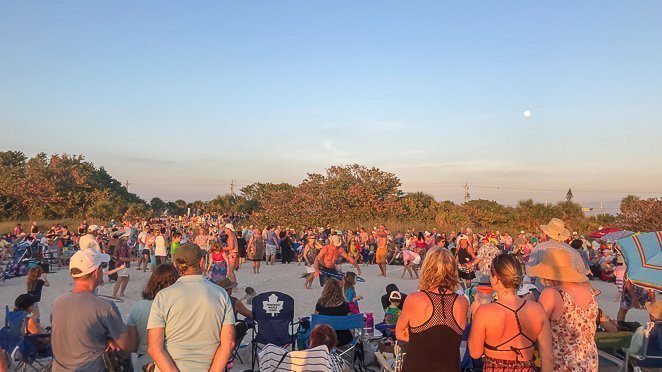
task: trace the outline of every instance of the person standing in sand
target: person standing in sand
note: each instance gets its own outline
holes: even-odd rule
[[[380,270],[379,276],[386,276],[387,249],[388,237],[388,230],[385,229],[384,225],[380,225],[379,229],[376,233],[377,243],[377,248],[375,258],[375,260]]]
[[[340,237],[336,235],[332,235],[329,239],[330,244],[326,245],[322,247],[314,262],[315,270],[314,276],[319,278],[320,286],[323,287],[326,281],[330,278],[336,278],[342,275],[337,269],[335,265],[340,256],[344,258],[356,268],[359,275],[361,275],[361,271],[355,260],[350,257],[341,246],[342,243]]]
[[[239,253],[238,248],[238,243],[233,224],[227,223],[225,226],[225,232],[227,236],[227,248],[229,261],[228,264],[228,277],[233,281],[231,282],[236,282],[236,277],[234,271],[237,270],[238,266]]]

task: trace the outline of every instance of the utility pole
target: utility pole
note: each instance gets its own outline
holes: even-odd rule
[[[230,195],[234,197],[234,180],[231,180],[230,187]]]
[[[603,203],[601,200],[600,205],[600,214],[605,214],[604,211]]]
[[[463,188],[464,188],[464,202],[467,203],[470,199],[469,186],[468,182],[466,182]]]
[[[126,180],[124,185],[127,191],[129,190],[129,186],[130,184],[128,180]]]

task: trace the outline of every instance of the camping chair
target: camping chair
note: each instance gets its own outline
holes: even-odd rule
[[[294,350],[296,336],[294,332],[294,300],[290,295],[275,291],[260,294],[253,298],[252,304],[254,326],[253,331],[251,359],[252,359],[252,370],[255,370],[255,364],[260,344],[264,345],[271,344],[282,347],[290,346]]]
[[[356,367],[360,370],[365,368],[365,358],[363,346],[364,339],[363,326],[363,313],[358,314],[353,314],[345,316],[333,316],[314,314],[311,315],[311,331],[317,324],[324,324],[328,325],[335,330],[358,330],[358,339],[356,337],[348,344],[338,348],[340,352],[340,356],[345,358],[351,365]],[[355,352],[350,360],[348,352],[353,350]]]
[[[50,334],[42,334],[26,335],[25,330],[27,326],[27,320],[25,311],[21,310],[17,311],[10,311],[7,305],[6,310],[5,326],[0,331],[0,344],[7,354],[7,359],[15,371],[26,371],[30,368],[39,371],[45,371],[49,370],[52,363],[52,354],[50,346],[42,351],[38,351],[35,341],[40,338],[46,337],[50,337]]]
[[[644,346],[642,355],[638,355],[630,354],[628,349],[625,358],[625,365],[628,366],[631,361],[635,366],[635,370],[638,368],[662,368],[662,321],[657,321],[647,337],[644,336],[643,344]]]
[[[325,344],[311,349],[296,351],[289,351],[283,348],[270,344],[264,347],[259,353],[260,371],[265,372],[290,371],[303,372],[332,372],[329,350]]]

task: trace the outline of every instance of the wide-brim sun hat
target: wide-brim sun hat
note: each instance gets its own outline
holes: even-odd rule
[[[571,234],[569,230],[565,226],[564,222],[557,218],[552,218],[548,224],[540,226],[541,230],[550,238],[557,241],[564,241],[570,238]]]
[[[563,282],[584,282],[588,281],[588,277],[584,274],[580,273],[573,264],[573,259],[571,256],[571,252],[565,249],[555,248],[550,247],[544,250],[542,261],[536,265],[531,266],[526,269],[528,275],[534,277]]]
[[[340,238],[336,235],[332,235],[329,239],[330,243],[335,246],[337,247],[341,246],[342,242]]]

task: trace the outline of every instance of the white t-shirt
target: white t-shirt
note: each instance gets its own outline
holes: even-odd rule
[[[138,235],[138,242],[140,247],[144,247],[144,246],[146,242],[146,238],[148,234],[147,232],[143,231]]]
[[[96,250],[98,252],[100,252],[100,247],[93,234],[87,234],[80,237],[79,241],[79,245],[81,250],[88,249],[88,248]]]
[[[155,238],[155,256],[165,256],[167,255],[167,251],[165,239],[163,236],[164,235],[160,235]]]

